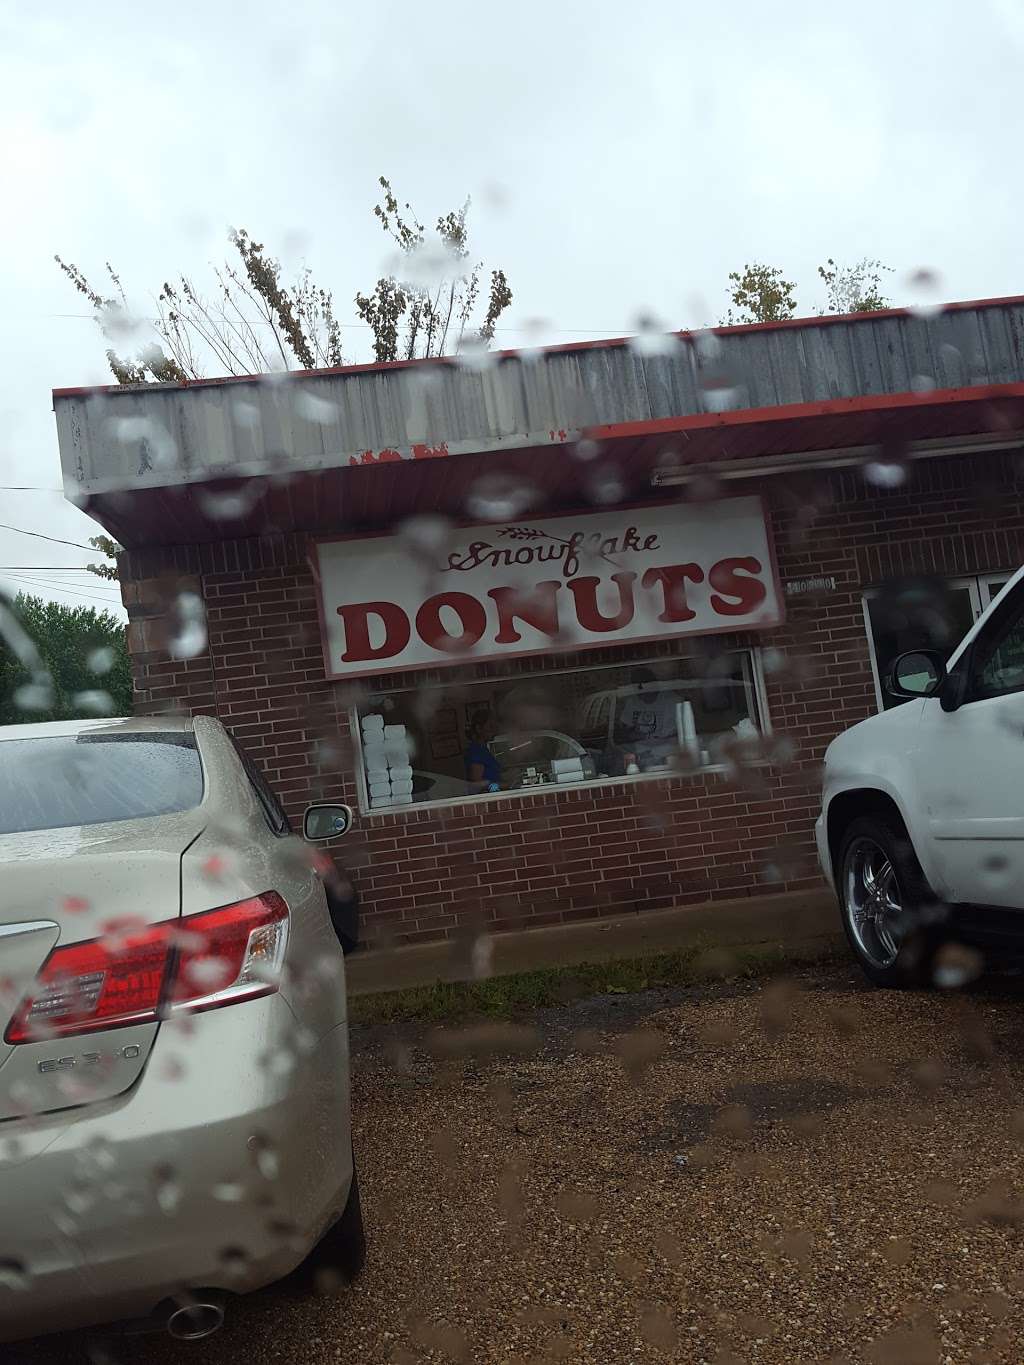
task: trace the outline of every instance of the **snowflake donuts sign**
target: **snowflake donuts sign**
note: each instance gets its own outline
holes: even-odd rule
[[[780,598],[763,509],[758,497],[743,497],[692,507],[673,505],[615,510],[592,515],[533,518],[530,523],[456,528],[437,564],[426,567],[401,538],[386,536],[318,541],[315,550],[328,677],[351,677],[484,659],[771,626],[781,619]]]

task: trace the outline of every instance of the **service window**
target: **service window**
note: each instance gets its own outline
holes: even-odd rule
[[[360,736],[366,799],[370,810],[536,789],[541,787],[678,771],[681,752],[687,769],[718,767],[737,740],[756,739],[765,728],[761,678],[754,651],[734,651],[709,660],[692,657],[578,670],[452,686],[422,686],[375,696],[360,706],[355,720]]]

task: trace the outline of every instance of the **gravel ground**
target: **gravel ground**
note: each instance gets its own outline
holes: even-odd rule
[[[603,998],[530,1015],[519,1023],[434,1030],[393,1027],[360,1030],[354,1041],[354,1136],[372,1249],[358,1286],[304,1299],[278,1286],[233,1305],[222,1334],[190,1349],[161,1337],[132,1342],[113,1359],[161,1364],[254,1365],[278,1361],[410,1365],[414,1362],[715,1362],[890,1362],[896,1364],[1024,1361],[1024,1203],[1021,1192],[1023,983],[1004,977],[964,995],[871,993],[849,969],[820,969],[785,980]],[[55,1342],[30,1347],[32,1365],[71,1360],[69,1345]]]

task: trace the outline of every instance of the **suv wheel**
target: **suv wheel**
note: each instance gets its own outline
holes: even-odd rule
[[[900,987],[926,984],[938,941],[937,930],[922,919],[936,902],[918,863],[905,831],[898,823],[879,815],[855,819],[844,833],[837,862],[837,884],[844,929],[851,946],[868,979],[879,986]]]

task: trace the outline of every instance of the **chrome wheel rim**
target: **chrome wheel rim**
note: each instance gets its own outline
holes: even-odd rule
[[[867,961],[874,967],[885,968],[893,965],[899,953],[903,907],[901,892],[895,869],[887,852],[871,838],[862,837],[855,840],[847,850],[844,866],[844,908],[850,930],[857,946]]]

